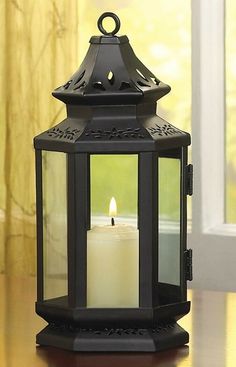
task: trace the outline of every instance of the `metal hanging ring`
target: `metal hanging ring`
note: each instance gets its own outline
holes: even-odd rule
[[[113,36],[119,31],[120,27],[120,21],[119,17],[115,14],[111,12],[104,12],[99,18],[97,22],[98,29],[101,30],[99,31],[105,35]],[[114,21],[115,23],[115,27],[113,31],[109,32],[107,32],[104,28],[102,24],[103,20],[107,17],[111,17]]]

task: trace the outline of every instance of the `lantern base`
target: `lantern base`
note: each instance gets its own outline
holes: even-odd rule
[[[154,329],[106,329],[102,330],[84,329],[73,329],[72,327],[63,325],[64,326],[49,325],[38,334],[36,338],[36,343],[45,346],[52,346],[68,350],[83,352],[154,352],[176,347],[183,345],[189,342],[189,334],[176,323],[160,325]]]

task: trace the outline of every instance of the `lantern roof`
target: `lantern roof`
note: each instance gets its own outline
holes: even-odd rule
[[[53,95],[67,104],[67,117],[64,121],[35,137],[34,144],[36,149],[42,149],[69,152],[91,152],[106,153],[154,151],[172,149],[190,144],[190,135],[174,126],[160,117],[156,115],[156,101],[170,91],[170,87],[163,83],[148,70],[135,55],[126,36],[116,36],[115,33],[119,30],[120,22],[118,17],[112,13],[105,13],[98,19],[98,27],[103,32],[103,36],[93,36],[90,41],[91,45],[85,58],[79,70],[70,78],[68,82],[54,91]],[[106,16],[111,16],[115,21],[116,28],[110,34],[103,29],[102,21]]]
[[[53,91],[53,96],[61,100],[67,104],[87,105],[92,104],[102,105],[107,104],[122,104],[139,103],[144,100],[157,100],[169,92],[171,88],[159,80],[136,56],[130,44],[127,36],[120,36],[116,35],[120,27],[120,21],[116,14],[108,12],[101,15],[98,21],[98,28],[104,34],[101,36],[93,36],[90,40],[90,46],[86,55],[80,67],[65,84]],[[103,27],[102,21],[107,17],[112,17],[115,22],[115,29],[111,32],[107,33]]]

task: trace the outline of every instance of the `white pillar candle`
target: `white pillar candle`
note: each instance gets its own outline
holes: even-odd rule
[[[98,225],[89,230],[87,236],[87,307],[100,308],[118,308],[139,307],[139,241],[138,230],[134,226],[123,224],[117,224],[113,225]],[[116,213],[112,212],[113,217]]]

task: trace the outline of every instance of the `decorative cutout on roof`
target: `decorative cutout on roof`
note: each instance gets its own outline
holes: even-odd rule
[[[100,75],[98,79],[92,83],[92,87],[100,91],[106,91],[108,90],[113,91],[117,89],[121,91],[130,88],[135,86],[141,90],[145,90],[148,88],[159,86],[160,82],[155,76],[147,74],[148,75],[144,76],[139,69],[135,69],[135,70],[132,74],[130,79],[125,81],[120,80],[120,77],[115,77],[115,74],[110,70],[104,73],[106,75]],[[70,79],[67,83],[62,86],[57,88],[56,90],[67,90],[76,91],[90,84],[91,82],[86,76],[86,71],[84,70],[81,74],[80,72],[78,77],[77,74],[74,79]]]
[[[126,104],[139,102],[142,97],[147,96],[148,99],[157,100],[166,94],[170,91],[170,87],[159,80],[136,56],[126,36],[115,36],[113,32],[108,35],[96,37],[92,37],[90,41],[90,47],[80,68],[65,84],[55,90],[53,94],[56,98],[60,99],[66,103],[80,104],[88,104],[93,103],[100,104]]]

